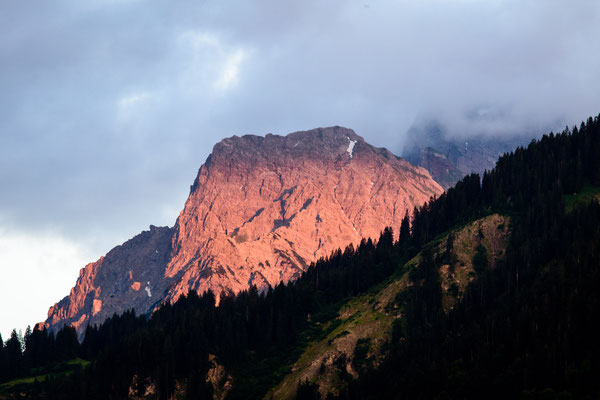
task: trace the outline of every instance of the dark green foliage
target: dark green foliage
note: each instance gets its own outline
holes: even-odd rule
[[[393,342],[397,342],[404,338],[405,338],[406,335],[405,330],[403,326],[402,319],[398,318],[393,321],[392,330],[392,340]]]
[[[433,250],[429,245],[422,249],[420,266],[412,271],[409,277],[413,283],[406,291],[405,297],[406,338],[417,347],[413,351],[418,352],[430,352],[431,349],[426,346],[419,347],[417,343],[425,343],[438,337],[441,327],[440,325],[443,312],[442,307],[442,294],[440,284],[439,270],[433,258]]]
[[[455,240],[454,236],[451,232],[447,237],[446,241],[446,245],[440,261],[443,264],[448,264],[450,267],[450,272],[454,272],[454,268],[457,261],[456,255],[454,251],[454,240]]]
[[[352,378],[347,369],[347,356],[343,353],[336,356],[334,360],[333,364],[340,380],[343,382],[351,382]]]
[[[457,283],[456,282],[452,282],[449,287],[448,291],[449,295],[455,298],[457,298],[459,294],[459,287]]]
[[[409,244],[411,240],[410,227],[410,222],[409,217],[407,212],[401,223],[400,231],[399,236],[399,240],[398,242],[400,246],[403,246]]]
[[[318,391],[318,384],[307,381],[309,380],[305,380],[300,382],[298,387],[297,392],[295,399],[298,400],[320,400],[321,397]]]
[[[3,369],[7,371],[6,380],[13,378],[22,374],[25,367],[22,355],[22,344],[16,331],[14,328],[8,341],[6,341],[5,346],[5,358],[7,366]]]
[[[76,331],[74,327],[66,326],[58,332],[56,336],[55,350],[57,358],[63,360],[67,360],[73,358],[78,354],[79,344]]]
[[[489,267],[489,263],[487,251],[485,247],[481,243],[475,248],[475,253],[472,260],[474,269],[477,274],[481,274]]]
[[[4,346],[4,342],[2,338],[2,335],[0,333],[0,382],[6,379],[8,375],[8,361],[6,352]]]
[[[185,399],[213,399],[213,392],[212,388],[210,384],[206,382],[206,378],[202,371],[192,371],[186,381],[185,390]]]
[[[367,357],[370,347],[370,338],[362,338],[357,341],[353,354],[353,365],[356,370],[360,373],[364,371],[369,365]]]

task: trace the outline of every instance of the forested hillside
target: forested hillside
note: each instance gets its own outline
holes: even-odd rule
[[[499,210],[512,215],[511,238],[505,259],[495,268],[486,270],[470,286],[462,301],[448,315],[440,312],[439,272],[433,260],[425,259],[421,266],[421,283],[412,287],[405,297],[406,329],[397,331],[391,345],[390,355],[382,367],[354,381],[343,398],[401,397],[412,398],[597,398],[600,388],[597,378],[600,347],[590,324],[600,317],[600,296],[596,290],[600,282],[600,205],[589,192],[600,193],[600,120],[591,118],[579,128],[556,135],[544,136],[540,141],[501,158],[493,172],[484,174],[481,187],[471,181],[468,199],[462,200],[467,208],[477,202],[485,208]],[[442,197],[422,209],[416,218],[422,225],[443,227],[451,214]],[[437,230],[425,229],[417,237],[424,244]],[[571,207],[564,206],[567,198]]]
[[[190,295],[147,316],[136,316],[133,311],[114,317],[99,326],[87,329],[83,343],[77,343],[73,329],[66,328],[55,336],[43,331],[28,332],[22,344],[15,333],[0,349],[0,382],[0,399],[26,395],[33,398],[63,399],[180,398],[260,398],[290,374],[292,366],[309,345],[325,338],[339,326],[338,316],[344,305],[398,275],[406,274],[407,284],[398,287],[393,299],[399,310],[391,322],[394,330],[381,353],[383,358],[355,376],[344,376],[332,398],[452,398],[595,398],[600,395],[598,345],[591,324],[600,317],[600,204],[595,200],[600,187],[600,115],[571,130],[547,136],[500,158],[495,169],[482,176],[471,174],[415,212],[412,222],[404,217],[397,241],[390,229],[385,230],[377,243],[365,240],[356,248],[349,247],[313,264],[298,280],[259,293],[255,288],[230,297],[222,297],[217,307],[214,294]],[[444,307],[443,265],[453,265],[452,252],[440,253],[433,244],[443,236],[451,248],[450,231],[492,214],[505,215],[510,221],[508,243],[502,256],[491,264],[492,255],[481,245],[472,260],[475,273],[451,307]],[[303,381],[294,395],[298,398],[320,398],[317,381]],[[367,354],[364,341],[355,350],[354,357]],[[417,267],[410,267],[409,261],[419,254]],[[80,357],[81,363],[63,363]]]

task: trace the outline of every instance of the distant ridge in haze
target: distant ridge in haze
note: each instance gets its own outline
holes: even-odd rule
[[[407,132],[407,141],[403,151],[403,156],[412,163],[427,169],[433,178],[437,182],[445,189],[452,187],[458,180],[471,173],[477,173],[482,177],[484,170],[491,170],[500,156],[514,150],[519,146],[525,146],[534,138],[534,134],[505,137],[497,137],[475,136],[464,138],[450,138],[441,126],[433,121],[425,124],[414,126]]]

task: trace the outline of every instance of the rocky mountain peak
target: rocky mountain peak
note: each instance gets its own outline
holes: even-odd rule
[[[274,151],[278,154],[287,154],[300,153],[316,155],[317,154],[337,154],[340,149],[346,149],[350,141],[356,142],[364,142],[364,139],[355,133],[352,129],[336,126],[332,127],[320,128],[305,131],[299,131],[283,136],[269,133],[264,136],[248,135],[229,137],[216,144],[213,149],[212,155],[229,154],[235,154],[239,155],[251,150],[266,152],[270,152]]]
[[[129,242],[116,248],[103,259],[86,267],[71,294],[51,309],[47,324],[55,327],[63,323],[76,323],[80,328],[102,316],[135,307],[138,312],[150,311],[163,301],[172,301],[191,290],[202,292],[210,289],[217,295],[244,290],[254,285],[260,290],[297,278],[312,262],[352,243],[357,245],[363,237],[376,239],[387,225],[397,232],[405,213],[443,191],[425,169],[414,166],[385,149],[375,148],[349,128],[331,127],[292,133],[286,136],[268,134],[264,137],[252,135],[232,136],[214,145],[213,151],[199,171],[185,205],[173,228],[154,228]]]

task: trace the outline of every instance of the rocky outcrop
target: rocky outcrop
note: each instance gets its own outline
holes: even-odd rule
[[[470,172],[462,171],[451,161],[446,156],[446,155],[437,151],[430,146],[420,150],[420,155],[415,155],[411,158],[413,162],[429,171],[434,180],[440,184],[444,189],[448,189]]]
[[[209,354],[210,370],[207,372],[206,381],[211,386],[213,394],[212,396],[213,400],[224,400],[233,387],[233,379],[223,366],[217,360],[216,355]]]
[[[102,320],[113,313],[133,307],[139,312],[147,312],[162,301],[172,301],[191,290],[202,292],[210,289],[216,294],[241,291],[255,284],[260,290],[298,277],[314,261],[352,243],[356,244],[364,237],[376,238],[387,225],[397,232],[405,213],[443,191],[425,169],[414,166],[385,149],[372,147],[350,129],[333,127],[293,133],[286,136],[275,135],[231,137],[217,144],[197,175],[185,205],[173,228],[154,228],[114,249],[107,256],[85,267],[70,295],[50,309],[47,326],[57,326],[64,323],[75,323],[80,330],[88,323]]]
[[[163,299],[172,280],[164,277],[164,271],[170,256],[173,232],[172,228],[150,226],[150,230],[143,232],[112,250],[105,256],[81,269],[79,277],[70,294],[49,309],[47,320],[42,325],[48,328],[59,328],[66,324],[73,325],[81,336],[88,324],[100,323],[115,313],[119,313],[132,308],[139,312],[146,312]]]

